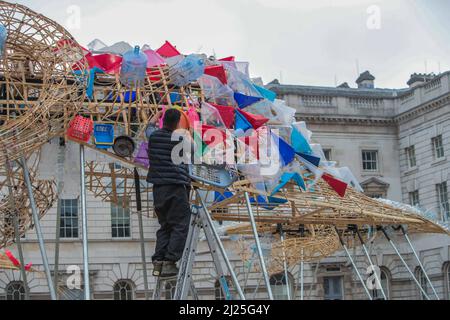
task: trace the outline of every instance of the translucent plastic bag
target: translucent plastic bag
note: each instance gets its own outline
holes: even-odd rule
[[[286,105],[284,101],[276,99],[273,105],[273,107],[276,112],[278,116],[278,119],[282,124],[290,126],[295,122],[296,109],[290,107]]]
[[[0,25],[0,56],[3,56],[3,52],[4,53],[7,36],[7,30],[1,23]]]
[[[205,56],[195,54],[191,54],[185,58],[180,62],[173,66],[170,71],[170,76],[172,83],[178,86],[184,86],[200,78],[204,74],[205,66]]]
[[[213,106],[209,104],[204,102],[201,107],[201,120],[203,124],[217,128],[224,130],[226,130],[226,126],[218,110]]]
[[[278,123],[280,115],[278,113],[275,109],[275,105],[266,99],[251,105],[245,108],[245,111],[254,114],[263,116],[268,119],[269,119],[271,123]]]
[[[245,74],[231,67],[224,65],[228,73],[228,85],[233,91],[249,96],[262,98],[262,96],[259,92],[254,86],[250,78]]]
[[[214,102],[219,103],[218,99],[226,101],[225,105],[233,105],[235,104],[233,96],[234,94],[232,89],[227,85],[225,85],[217,78],[206,74],[201,76],[198,80],[198,82],[204,94],[206,99]],[[224,102],[219,102],[222,104]]]
[[[291,139],[293,129],[291,126],[279,125],[270,125],[270,128],[272,131],[273,132],[280,137],[289,144],[292,144]]]

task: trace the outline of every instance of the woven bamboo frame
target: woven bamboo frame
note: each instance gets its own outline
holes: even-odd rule
[[[6,27],[8,33],[4,55],[0,61],[0,149],[0,164],[4,164],[7,157],[10,161],[18,159],[22,156],[38,149],[50,139],[62,134],[72,116],[80,109],[84,96],[85,85],[83,80],[76,76],[73,71],[74,65],[83,72],[85,66],[78,62],[83,56],[83,51],[70,34],[56,22],[21,5],[0,1],[0,23]]]
[[[32,215],[27,187],[24,181],[23,174],[23,170],[21,166],[17,165],[9,172],[5,171],[5,167],[0,167],[0,248],[7,247],[15,242],[15,237],[13,221],[13,215],[18,215],[19,227],[19,233],[21,237],[34,225]],[[27,163],[29,167],[30,177],[32,184],[33,193],[38,211],[39,216],[43,217],[54,204],[56,199],[56,186],[54,182],[50,181],[37,181],[35,177],[39,159],[38,153],[29,157]],[[8,173],[12,184],[13,194],[9,194],[8,181]],[[10,200],[13,196],[13,201]]]

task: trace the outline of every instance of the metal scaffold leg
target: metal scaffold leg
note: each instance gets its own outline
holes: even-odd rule
[[[286,259],[286,255],[285,251],[284,244],[285,235],[281,224],[279,224],[278,227],[282,244],[283,252],[283,261],[284,275],[286,283],[286,287],[287,295],[288,300],[291,300],[291,292],[289,283],[289,279],[288,272],[289,274],[287,261]]]
[[[137,207],[138,218],[140,238],[141,254],[143,268],[144,286],[146,300],[150,299],[149,292],[149,288],[147,270],[147,266],[145,248],[145,243],[143,226],[142,211],[141,189],[140,188],[140,179],[139,174],[137,168],[134,168],[135,186],[136,197]]]
[[[385,229],[386,228],[380,227],[381,230],[398,256],[416,284],[421,291],[424,296],[427,300],[431,300],[430,298],[411,270],[402,256],[394,243],[387,233]]]
[[[82,227],[82,236],[83,256],[84,278],[84,300],[91,300],[90,288],[89,269],[88,241],[87,215],[86,193],[85,176],[85,153],[84,146],[80,144],[80,173],[81,195]]]
[[[357,276],[361,283],[366,293],[369,298],[369,300],[373,300],[373,299],[361,275],[349,251],[343,240],[341,235],[340,235],[339,231],[336,226],[335,228],[336,232],[339,237],[340,242],[348,257],[357,275]]]
[[[249,196],[248,192],[245,192],[245,196],[247,208],[249,214],[250,220],[258,254],[263,275],[265,283],[267,288],[268,294],[270,300],[274,300],[274,299],[270,283],[270,279],[267,270],[265,262],[258,233],[256,225],[255,219],[251,205]]]
[[[36,204],[34,197],[33,190],[30,177],[29,172],[25,158],[21,157],[21,165],[23,169],[24,179],[27,187],[33,219],[35,226],[41,255],[44,267],[48,285],[50,294],[52,300],[56,300],[56,295],[55,288],[53,284],[53,280],[51,274],[42,232],[40,223],[39,216]]]
[[[406,231],[402,225],[401,228],[401,229],[405,238],[417,260],[419,264],[419,265],[423,272],[425,276],[427,281],[430,285],[437,300],[441,300],[440,299],[429,277],[425,270],[425,269],[414,247],[411,242],[409,237]]]
[[[359,240],[362,246],[364,252],[367,258],[375,277],[377,283],[377,287],[381,292],[383,296],[384,300],[388,300],[381,283],[381,281],[377,272],[376,271],[373,263],[369,253],[363,239],[358,227],[355,228],[355,233],[356,233]]]
[[[19,255],[20,269],[21,275],[23,280],[25,293],[25,299],[30,301],[29,289],[25,267],[23,252],[19,231],[19,221],[17,211],[15,211],[16,205],[13,192],[11,176],[11,172],[12,172],[10,163],[7,158],[6,165],[7,175],[7,179],[9,195],[9,199],[11,211],[13,218],[14,229],[15,239]]]

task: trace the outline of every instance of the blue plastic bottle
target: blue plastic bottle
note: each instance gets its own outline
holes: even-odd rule
[[[134,49],[127,52],[123,55],[122,67],[121,68],[120,77],[121,83],[125,86],[134,88],[139,87],[143,85],[146,77],[146,73],[147,63],[148,60],[146,55],[140,51],[140,47],[136,46]]]
[[[7,36],[7,30],[1,23],[0,26],[0,56],[3,56],[5,48]]]
[[[174,84],[178,86],[183,86],[188,84],[191,82],[195,81],[203,75],[205,68],[205,64],[204,60],[201,55],[191,54],[185,58],[173,67],[171,73],[171,79]]]

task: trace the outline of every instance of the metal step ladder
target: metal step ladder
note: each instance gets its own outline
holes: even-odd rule
[[[226,300],[233,299],[219,256],[219,251],[222,256],[233,281],[234,286],[242,300],[246,300],[239,283],[217,232],[214,227],[213,223],[205,204],[198,190],[195,189],[197,198],[201,204],[200,206],[193,206],[190,227],[185,247],[179,268],[180,270],[177,278],[158,278],[152,299],[157,300],[161,299],[161,293],[163,289],[168,283],[172,283],[176,279],[176,287],[173,296],[173,300],[187,300],[189,292],[194,300],[198,300],[198,295],[192,279],[192,272],[198,245],[200,238],[200,233],[203,228],[206,238],[221,287],[222,292]]]

